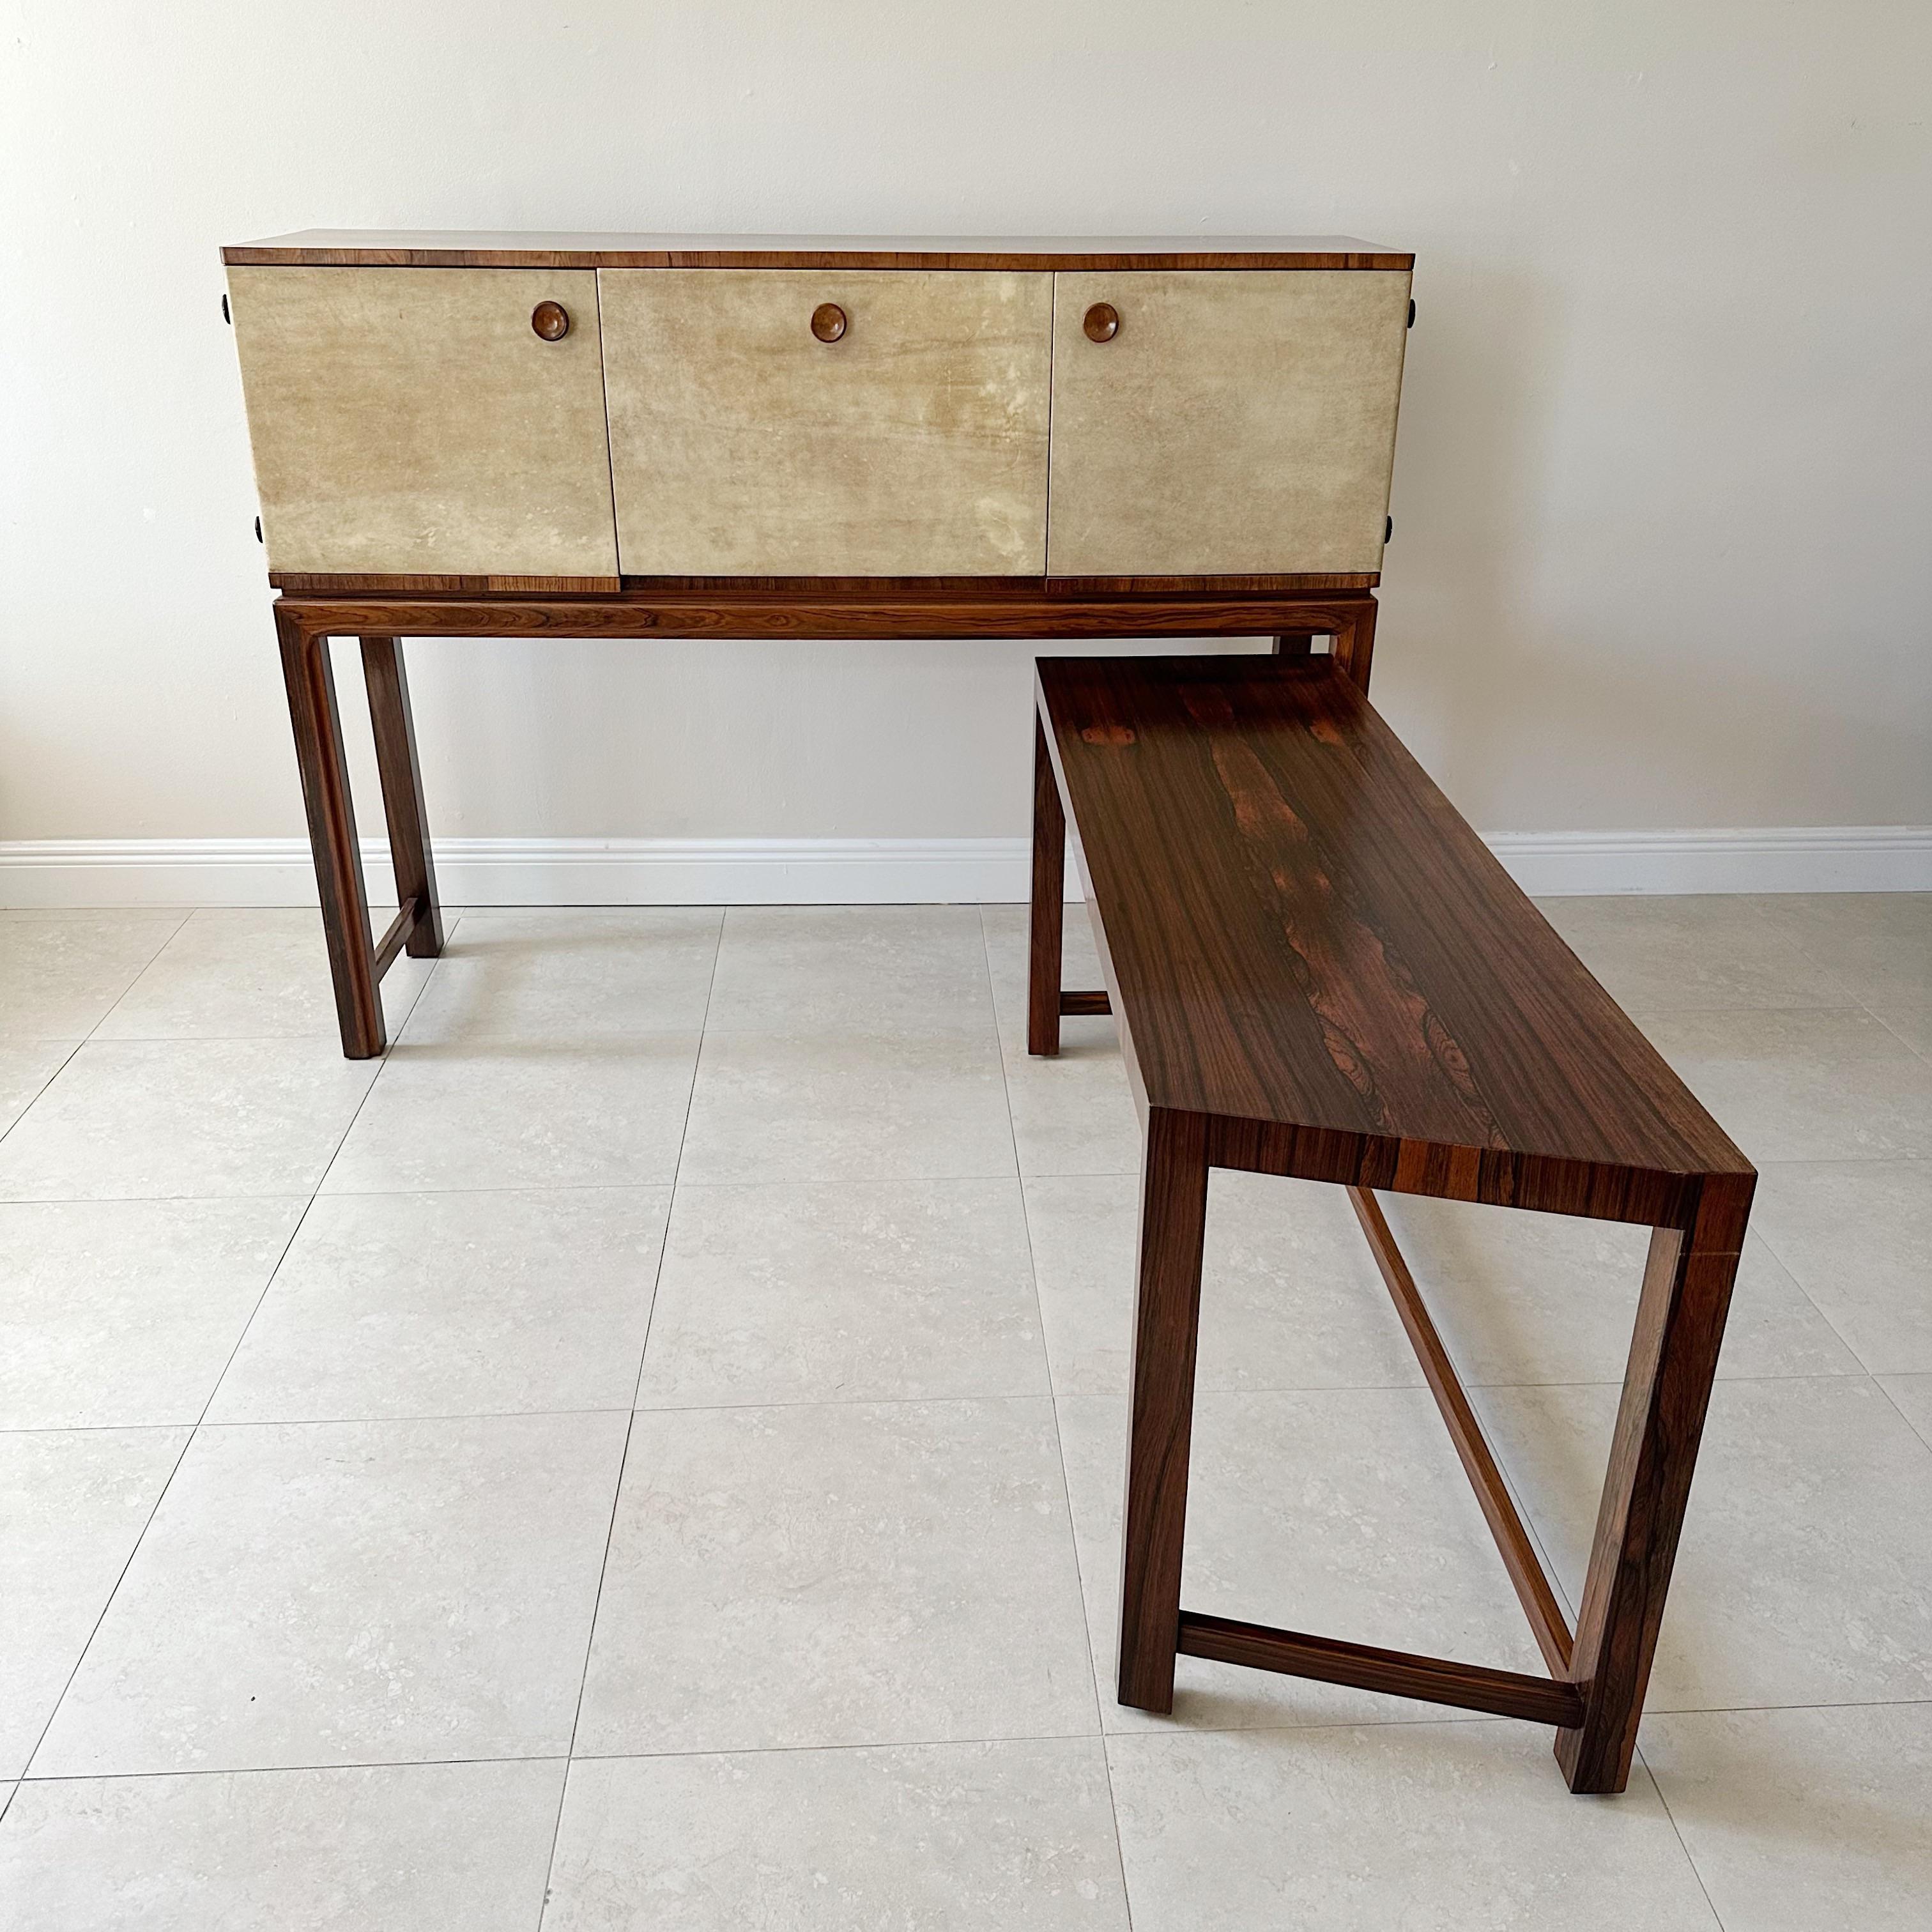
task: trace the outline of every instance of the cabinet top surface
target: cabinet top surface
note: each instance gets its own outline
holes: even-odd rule
[[[1408,271],[1413,255],[1348,236],[995,237],[534,232],[482,231],[377,231],[311,229],[223,248],[223,260],[230,266],[596,267],[908,268],[1046,272],[1055,270],[1338,268]]]

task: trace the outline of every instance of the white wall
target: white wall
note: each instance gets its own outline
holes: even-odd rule
[[[1646,0],[1594,7],[1555,0],[680,0],[396,6],[387,0],[10,0],[0,20],[0,841],[294,837],[302,824],[273,651],[232,341],[219,318],[219,243],[307,225],[962,232],[1352,232],[1416,251],[1418,318],[1408,365],[1377,674],[1380,702],[1476,824],[1494,830],[1932,824],[1932,416],[1931,10],[1922,0]],[[438,836],[1000,838],[1025,830],[1026,646],[417,644],[411,662]]]

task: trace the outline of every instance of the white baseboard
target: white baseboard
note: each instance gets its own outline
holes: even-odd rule
[[[450,838],[433,842],[439,894],[448,905],[559,904],[718,904],[1002,902],[1027,897],[1030,849],[1026,838],[938,839]],[[317,893],[305,839],[0,842],[0,905],[17,908],[165,904],[268,906],[314,904]],[[362,854],[371,895],[392,898],[386,841],[364,839]]]
[[[1881,826],[1736,828],[1621,832],[1500,832],[1484,835],[1490,847],[1523,888],[1536,896],[1915,891],[1932,890],[1932,826]]]
[[[538,904],[710,904],[1019,902],[1027,897],[1030,849],[1025,838],[936,839],[451,838],[435,842],[440,892],[450,905]],[[1520,884],[1536,896],[1932,890],[1932,827],[1881,826],[1490,834],[1488,842]],[[306,841],[292,838],[0,842],[0,906],[16,908],[192,904],[242,907],[314,904],[316,894]],[[387,896],[387,847],[382,841],[364,841],[364,860],[374,896]]]

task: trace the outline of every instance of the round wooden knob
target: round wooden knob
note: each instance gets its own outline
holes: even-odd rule
[[[1118,333],[1120,320],[1117,310],[1110,304],[1102,302],[1093,304],[1087,310],[1083,321],[1083,331],[1088,339],[1097,344],[1109,341]]]
[[[820,341],[829,344],[839,340],[847,331],[848,319],[843,309],[838,304],[827,302],[818,305],[812,313],[810,325],[812,334]]]
[[[538,303],[532,311],[531,324],[533,332],[543,340],[556,342],[569,332],[572,322],[568,311],[560,302],[547,299]]]

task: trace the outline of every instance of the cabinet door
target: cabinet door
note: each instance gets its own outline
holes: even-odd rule
[[[615,269],[599,271],[614,482],[622,568],[626,574],[772,577],[1040,574],[1044,571],[1051,277],[969,272]]]
[[[1049,571],[1054,576],[1372,572],[1380,568],[1405,338],[1409,276],[1390,271],[1063,273],[1055,278]],[[1090,338],[1088,313],[1103,304],[1118,317],[1111,337]]]
[[[594,272],[491,268],[235,267],[228,278],[270,568],[280,572],[519,574],[613,578],[616,571]],[[568,331],[554,340],[538,334],[532,315],[545,302],[562,308]]]

